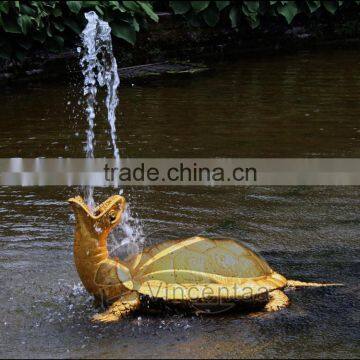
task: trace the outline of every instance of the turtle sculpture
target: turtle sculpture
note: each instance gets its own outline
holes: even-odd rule
[[[120,222],[125,206],[125,200],[122,196],[113,195],[91,212],[80,196],[69,199],[76,216],[76,225],[74,249],[75,264],[84,287],[99,301],[108,305],[105,311],[94,316],[93,321],[106,322],[116,321],[134,311],[143,308],[150,309],[152,304],[181,305],[198,312],[215,302],[219,305],[229,304],[262,305],[266,311],[275,311],[288,306],[290,302],[283,289],[288,287],[323,286],[332,284],[306,283],[288,279],[271,269],[267,262],[244,245],[229,239],[210,239],[198,236],[182,240],[173,240],[155,245],[123,261],[110,258],[107,247],[107,239],[110,232]]]

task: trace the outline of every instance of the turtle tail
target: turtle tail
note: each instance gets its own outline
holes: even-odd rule
[[[318,287],[337,286],[343,286],[343,284],[339,283],[324,283],[308,282],[304,282],[296,280],[287,280],[287,286],[290,287],[298,288],[299,287]]]

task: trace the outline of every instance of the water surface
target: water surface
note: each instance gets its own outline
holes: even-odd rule
[[[216,317],[152,316],[144,314],[126,319],[119,323],[105,326],[90,323],[89,318],[95,312],[91,298],[83,291],[73,264],[72,252],[73,222],[66,199],[78,193],[79,189],[59,187],[1,187],[0,192],[0,265],[2,289],[0,293],[0,355],[7,357],[237,357],[359,357],[359,283],[360,187],[181,187],[127,188],[124,195],[130,199],[133,212],[142,220],[147,244],[198,234],[229,236],[246,242],[268,260],[272,267],[289,278],[311,281],[344,282],[343,288],[304,289],[288,292],[293,304],[283,311],[269,314],[222,314]],[[237,62],[220,64],[211,75],[119,89],[120,105],[118,111],[118,143],[122,157],[360,157],[360,95],[360,54],[356,51],[329,51],[285,56],[248,57]],[[86,123],[82,103],[78,104],[81,92],[81,78],[77,81],[30,85],[4,90],[0,97],[2,108],[0,115],[0,157],[83,157]],[[100,107],[95,129],[97,142],[95,156],[112,156],[105,113]],[[112,193],[112,189],[96,189],[95,197],[101,201]]]

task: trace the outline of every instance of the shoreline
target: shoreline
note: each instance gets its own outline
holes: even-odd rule
[[[319,22],[314,26],[299,24],[292,26],[281,26],[253,31],[246,29],[239,31],[227,28],[190,28],[182,21],[173,17],[166,13],[159,13],[160,22],[151,26],[148,32],[142,33],[134,47],[119,42],[114,39],[114,50],[119,66],[119,74],[123,84],[131,86],[134,81],[145,83],[164,78],[183,77],[195,76],[211,70],[211,64],[219,61],[240,59],[245,56],[266,56],[276,54],[287,54],[305,50],[314,51],[325,49],[350,48],[360,48],[360,36],[356,33],[348,34],[344,31],[329,29],[329,24]],[[57,54],[40,51],[27,58],[21,66],[10,64],[9,66],[0,68],[0,83],[4,88],[33,82],[42,82],[68,78],[80,73],[79,63],[79,55],[76,49],[79,44],[74,44],[73,49],[67,49]],[[343,24],[331,23],[332,28],[337,27],[342,29]]]

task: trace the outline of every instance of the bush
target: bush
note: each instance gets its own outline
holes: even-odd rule
[[[268,17],[277,18],[281,21],[283,20],[290,24],[296,16],[301,14],[310,18],[322,11],[333,15],[343,8],[348,8],[360,4],[360,1],[337,1],[333,0],[327,1],[322,1],[309,0],[305,1],[169,1],[169,5],[175,14],[183,16],[192,26],[208,26],[213,27],[217,25],[221,18],[226,18],[233,28],[240,26],[240,24],[246,23],[253,29],[258,27],[262,18]]]
[[[360,1],[313,0],[299,1],[171,1],[164,0],[148,1],[36,1],[22,0],[24,1],[0,1],[0,58],[22,62],[29,51],[36,49],[46,49],[46,51],[57,51],[63,49],[65,45],[73,46],[75,40],[85,25],[84,12],[92,10],[97,12],[99,16],[110,24],[113,35],[133,45],[136,41],[136,34],[143,29],[147,29],[148,20],[158,22],[158,17],[153,8],[172,12],[176,16],[181,17],[191,26],[207,26],[211,27],[222,26],[227,26],[235,29],[246,25],[252,29],[258,28],[265,19],[272,19],[280,23],[291,24],[297,15],[317,21],[318,16],[323,14],[334,15],[346,18],[343,14],[357,14]]]
[[[148,18],[158,22],[158,17],[153,11],[151,3],[146,1],[47,1],[0,1],[0,57],[6,59],[16,59],[22,62],[30,49],[42,48],[52,51],[57,51],[63,48],[66,43],[71,44],[75,36],[81,32],[85,24],[84,12],[92,10],[97,12],[103,19],[109,22],[113,35],[133,45],[136,40],[136,34],[142,28],[146,27]]]

